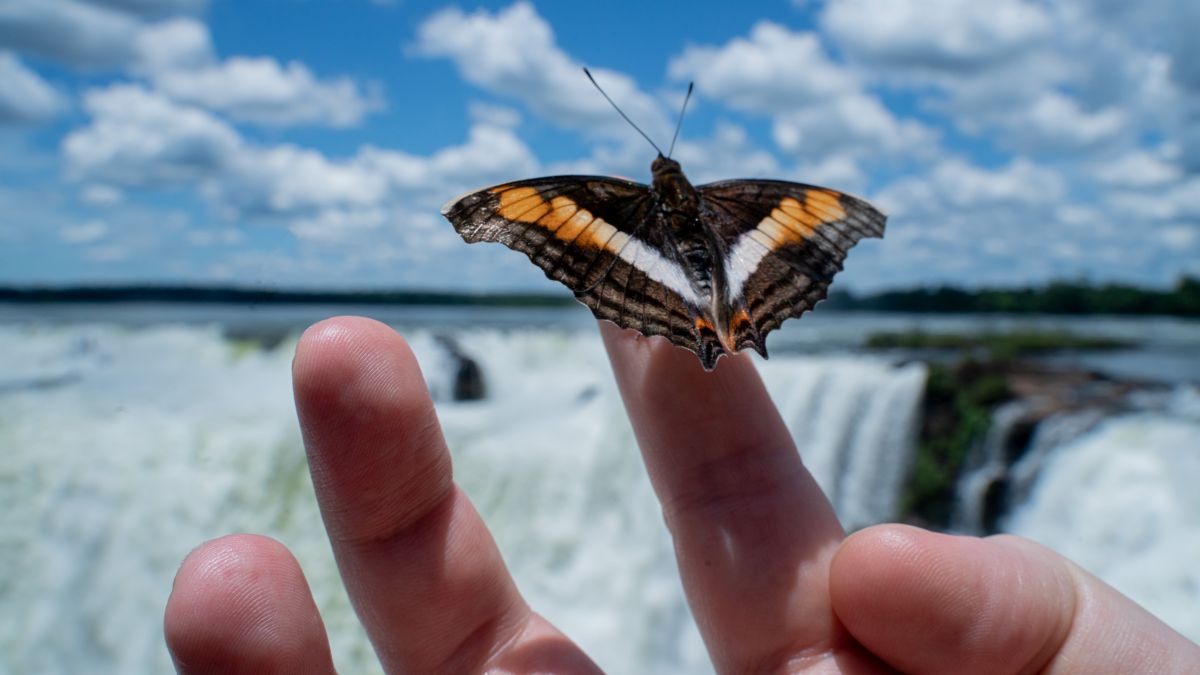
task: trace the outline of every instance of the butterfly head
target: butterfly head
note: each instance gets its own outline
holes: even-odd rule
[[[653,191],[668,209],[672,210],[693,212],[696,207],[697,196],[695,190],[684,174],[679,162],[660,154],[652,164],[652,175]]]
[[[659,154],[653,162],[651,167],[652,173],[656,178],[661,175],[664,176],[670,174],[681,174],[682,170],[679,162],[663,155]]]

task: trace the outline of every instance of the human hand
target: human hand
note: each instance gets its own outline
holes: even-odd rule
[[[688,600],[718,672],[1146,673],[1195,672],[1200,649],[1108,586],[1052,551],[1017,537],[955,537],[894,525],[872,527],[846,538],[830,505],[808,472],[747,357],[724,358],[714,373],[704,373],[692,354],[604,323],[600,325],[623,397],[674,543]],[[316,324],[300,340],[293,368],[297,408],[323,518],[350,598],[387,672],[597,672],[597,668],[578,647],[526,605],[482,520],[452,480],[450,458],[419,368],[408,347],[389,327],[365,319],[339,318]],[[210,541],[188,555],[177,575],[164,620],[167,642],[178,669],[185,673],[334,672],[327,637],[301,569],[284,546],[265,537],[238,535]]]

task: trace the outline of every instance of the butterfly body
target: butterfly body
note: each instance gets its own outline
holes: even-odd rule
[[[798,316],[823,299],[849,248],[863,237],[882,237],[885,217],[864,201],[839,192],[802,184],[763,180],[731,180],[693,187],[677,162],[660,154],[652,166],[652,185],[598,176],[559,176],[506,183],[467,195],[444,206],[443,213],[467,242],[494,241],[524,253],[552,279],[565,284],[596,316],[649,335],[661,335],[697,354],[704,367],[711,370],[720,356],[749,346],[766,357],[765,335],[790,317]]]

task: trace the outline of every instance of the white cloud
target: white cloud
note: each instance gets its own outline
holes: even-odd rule
[[[989,208],[1000,206],[1050,206],[1056,204],[1064,197],[1066,190],[1065,181],[1058,172],[1025,159],[1019,158],[996,170],[983,169],[955,157],[941,162],[931,172],[931,181],[935,194],[943,204],[962,207]]]
[[[224,113],[236,120],[269,125],[325,124],[336,127],[346,127],[358,124],[365,115],[382,107],[382,99],[377,89],[364,91],[350,78],[340,78],[328,81],[319,81],[305,65],[294,61],[283,65],[269,57],[232,57],[221,63],[198,68],[169,69],[155,74],[152,79],[159,89],[178,100]]]
[[[1096,109],[1086,109],[1078,97],[1068,95],[1051,86],[1027,78],[1023,79],[1014,71],[997,77],[989,88],[985,81],[965,82],[949,88],[950,100],[939,100],[928,107],[950,116],[959,128],[973,135],[987,136],[998,146],[1027,155],[1046,156],[1079,156],[1135,142],[1137,128],[1127,107],[1111,105]]]
[[[506,180],[511,180],[513,176],[531,175],[537,171],[537,163],[532,152],[510,129],[482,124],[477,124],[470,129],[467,142],[462,145],[445,148],[436,152],[428,160],[425,168],[427,184],[453,184],[474,186]]]
[[[1025,228],[1041,228],[1053,220],[1066,194],[1065,179],[1055,171],[1023,159],[1016,159],[1004,166],[989,169],[972,164],[962,158],[951,157],[940,161],[927,174],[907,176],[896,180],[879,193],[878,202],[897,219],[920,224],[919,238],[938,237],[968,245],[971,239],[1003,222],[1008,226],[995,228],[992,234],[1021,235]]]
[[[898,119],[874,96],[856,92],[837,98],[776,116],[773,127],[773,137],[783,151],[810,158],[837,152],[846,152],[859,156],[879,157],[904,155],[917,158],[928,158],[936,155],[939,139],[933,130],[918,121]]]
[[[1200,17],[1195,4],[1177,0],[1149,3],[1121,3],[1079,0],[1044,3],[1022,0],[959,2],[952,0],[830,0],[819,20],[840,51],[873,82],[913,90],[926,111],[946,116],[960,130],[1011,151],[1041,157],[1077,157],[1132,149],[1148,130],[1168,135],[1183,144],[1185,164],[1189,163],[1186,112],[1191,99],[1200,119],[1200,88],[1190,97],[1179,66],[1188,62],[1180,58],[1194,39],[1181,39],[1190,16]]]
[[[332,161],[319,152],[290,145],[283,145],[264,149],[247,149],[233,157],[220,184],[218,202],[249,215],[299,213],[328,205],[365,206],[378,203],[386,196],[387,184],[384,176],[355,161]]]
[[[350,157],[334,161],[313,150],[287,146],[248,149],[237,154],[227,172],[220,176],[210,194],[213,203],[233,210],[232,216],[282,218],[297,237],[328,242],[354,240],[391,222],[404,225],[395,235],[399,239],[414,235],[414,226],[436,217],[437,209],[452,196],[521,175],[535,175],[538,166],[530,151],[510,129],[478,123],[470,130],[467,142],[423,156],[366,146]]]
[[[34,72],[23,65],[17,57],[11,53],[0,51],[0,124],[43,121],[57,114],[64,105],[63,97],[43,79]]]
[[[868,184],[868,176],[856,159],[846,155],[836,155],[832,154],[800,162],[795,172],[795,179],[799,182],[824,186],[835,186],[840,191],[856,194],[863,192]]]
[[[1119,109],[1111,107],[1092,112],[1082,110],[1078,102],[1056,91],[1048,91],[1042,93],[1029,109],[1025,115],[1007,120],[1010,126],[1009,139],[1017,148],[1042,152],[1052,149],[1080,150],[1092,147],[1112,140],[1126,130],[1128,122],[1127,116]]]
[[[1165,227],[1159,231],[1159,237],[1166,246],[1173,249],[1186,250],[1196,249],[1200,243],[1200,227],[1194,225],[1178,225]]]
[[[853,70],[833,60],[825,51],[816,33],[795,32],[772,22],[758,22],[747,37],[736,38],[721,46],[691,46],[669,64],[671,77],[695,79],[697,91],[738,109],[773,118],[773,140],[784,153],[839,169],[827,174],[862,177],[856,166],[859,159],[881,160],[888,157],[927,158],[935,154],[938,137],[928,126],[915,120],[897,118],[877,96],[867,91],[861,77]]]
[[[86,0],[92,4],[111,8],[129,13],[151,17],[180,13],[196,13],[206,8],[209,0]]]
[[[1179,217],[1189,219],[1193,222],[1200,224],[1200,175],[1191,175],[1168,188],[1167,197],[1176,203]]]
[[[595,73],[616,101],[666,149],[684,78],[696,79],[702,123],[716,120],[710,131],[683,135],[675,153],[695,183],[734,177],[775,177],[873,195],[892,217],[886,242],[865,245],[853,258],[852,280],[875,284],[967,280],[1018,283],[1064,275],[1171,277],[1196,254],[1200,230],[1200,56],[1186,26],[1200,5],[1183,0],[1136,4],[1096,0],[953,2],[946,0],[829,0],[820,11],[821,34],[764,22],[725,43],[687,46],[667,66],[671,87],[648,94],[630,77],[606,70]],[[123,239],[131,213],[154,211],[141,188],[170,187],[172,196],[191,191],[226,221],[216,228],[185,228],[168,236],[196,245],[238,247],[230,234],[250,222],[283,226],[315,250],[337,251],[334,263],[318,255],[290,270],[349,270],[401,259],[436,276],[438,265],[418,260],[434,246],[462,247],[436,208],[456,194],[500,181],[552,172],[620,172],[644,182],[651,153],[582,76],[579,61],[557,44],[553,29],[528,1],[497,10],[441,10],[419,25],[412,53],[450,60],[464,80],[486,91],[471,105],[469,131],[449,148],[418,154],[368,145],[335,154],[262,139],[295,138],[285,131],[247,132],[240,124],[354,126],[382,105],[373,85],[272,56],[220,54],[205,24],[188,14],[204,8],[202,0],[0,0],[0,48],[78,66],[118,69],[130,81],[88,91],[81,105],[91,120],[62,139],[60,160],[73,188],[57,191],[66,205],[99,207],[113,227],[107,234],[73,214],[40,227],[41,237],[92,243],[91,257],[112,260],[151,249]],[[542,166],[517,132],[533,128],[521,116],[603,137],[577,158]],[[0,119],[14,100],[29,107],[37,96],[11,94],[23,73],[54,95],[54,89],[15,56],[0,56]],[[517,256],[510,265],[540,282],[540,274]],[[251,269],[263,262],[249,255],[226,269]],[[146,217],[139,232],[165,227],[161,218]],[[507,251],[494,256],[509,270]]]
[[[382,95],[377,85],[363,86],[349,78],[320,79],[299,61],[282,64],[273,58],[237,56],[218,61],[207,27],[192,17],[180,17],[151,22],[150,18],[201,9],[206,3],[196,0],[110,0],[88,4],[79,0],[13,0],[0,4],[0,45],[89,69],[128,68],[131,73],[145,78],[178,101],[195,104],[224,114],[238,121],[280,126],[310,124],[344,127],[357,125],[365,115],[382,108]]]
[[[1194,232],[1200,233],[1200,178],[1149,188],[1080,196],[1060,169],[1019,158],[996,168],[981,167],[958,157],[937,162],[930,172],[898,179],[878,193],[876,201],[890,213],[886,244],[859,256],[870,276],[856,275],[858,282],[875,287],[923,283],[1024,284],[1081,276],[1097,279],[1169,283],[1194,253]]]
[[[1200,173],[1200,41],[1195,40],[1195,26],[1200,25],[1200,5],[1190,0],[1161,0],[1157,2],[1133,3],[1102,2],[1097,0],[1070,0],[1060,8],[1065,20],[1072,21],[1082,72],[1081,77],[1090,93],[1121,101],[1138,112],[1149,125],[1155,125],[1180,144],[1182,164],[1190,171]]]
[[[340,242],[369,231],[376,230],[395,220],[395,215],[382,207],[367,207],[363,208],[333,208],[323,209],[310,216],[295,219],[288,228],[298,239],[317,242]]]
[[[135,59],[133,65],[134,71],[143,75],[152,76],[157,73],[204,68],[212,65],[216,60],[215,51],[209,31],[203,23],[191,18],[178,18],[145,26],[137,32],[134,45]]]
[[[67,134],[62,145],[69,175],[75,179],[129,186],[159,185],[189,183],[208,178],[225,168],[233,154],[241,149],[242,142],[236,131],[210,114],[198,109],[174,103],[162,95],[136,85],[120,84],[87,92],[84,96],[84,108],[93,118],[90,125]]]
[[[546,166],[544,173],[556,175],[612,175],[642,182],[649,181],[649,169],[655,153],[643,143],[628,142],[621,144],[598,144],[593,146],[588,156],[552,162]],[[689,161],[684,167],[684,171],[690,171],[694,165]],[[680,150],[677,145],[675,155],[679,156]],[[688,143],[686,137],[681,143]]]
[[[1200,227],[1200,175],[1189,175],[1181,180],[1150,189],[1115,189],[1105,195],[1105,204],[1123,222],[1144,225],[1177,221],[1188,221]]]
[[[119,244],[105,244],[88,249],[84,255],[87,260],[100,263],[107,263],[122,262],[131,258],[133,251],[127,246]]]
[[[350,157],[330,158],[315,150],[287,144],[262,147],[245,139],[235,129],[204,110],[173,101],[164,94],[134,85],[116,85],[86,93],[83,107],[92,117],[90,124],[69,134],[61,146],[69,177],[92,184],[85,191],[101,202],[112,187],[195,186],[219,214],[231,220],[257,220],[287,224],[299,236],[331,241],[351,240],[382,224],[389,216],[411,222],[413,213],[433,213],[450,196],[461,191],[537,171],[536,159],[510,128],[483,123],[473,126],[465,143],[422,156],[366,146]]]
[[[693,183],[698,184],[719,180],[741,178],[778,178],[781,171],[779,163],[771,153],[754,146],[744,128],[729,122],[719,122],[711,138],[689,138],[677,145],[675,156],[689,176]]]
[[[429,205],[439,206],[449,197],[457,193],[510,179],[514,176],[533,175],[538,171],[537,163],[528,147],[508,128],[479,123],[471,128],[466,143],[441,149],[427,157],[391,150],[367,147],[360,151],[356,161],[373,173],[385,178],[392,190],[420,199],[425,199]]]
[[[455,7],[439,11],[421,24],[413,51],[427,57],[446,57],[454,61],[464,79],[495,94],[518,99],[542,117],[557,125],[590,133],[598,131],[624,136],[632,133],[583,75],[581,65],[556,46],[553,30],[529,2],[518,2],[493,14],[484,9],[468,14]],[[661,145],[672,130],[671,122],[653,98],[641,92],[631,78],[611,70],[592,68],[593,75],[620,107],[645,131]]]
[[[84,244],[96,241],[104,237],[109,231],[109,226],[102,220],[91,220],[83,223],[67,226],[61,229],[59,233],[60,239],[69,244]]]
[[[184,236],[189,245],[205,247],[212,246],[235,246],[246,242],[246,236],[243,231],[232,227],[210,229],[189,229]]]
[[[1073,64],[1057,51],[1056,16],[1043,6],[1026,0],[992,0],[973,2],[950,0],[830,0],[818,20],[842,54],[873,82],[920,91],[920,103],[926,110],[948,117],[958,129],[977,136],[996,130],[1002,132],[988,137],[1001,145],[1024,152],[1043,149],[1042,142],[1051,138],[1059,149],[1091,143],[1100,133],[1114,133],[1117,114],[1112,111],[1092,112],[1054,89],[1066,80]],[[1087,135],[1072,122],[1086,121]],[[1071,133],[1070,138],[1055,134],[1065,126]]]
[[[136,17],[119,11],[74,0],[9,0],[0,4],[0,45],[85,68],[105,68],[127,63],[133,54],[132,46],[141,23]]]
[[[98,184],[86,185],[81,191],[80,198],[84,203],[94,206],[101,207],[108,207],[116,205],[120,203],[124,200],[124,195],[122,191],[110,185]]]
[[[1107,185],[1129,187],[1157,187],[1173,183],[1183,176],[1180,168],[1158,154],[1143,150],[1133,150],[1117,158],[1107,157],[1099,158],[1085,168],[1095,180]]]
[[[821,24],[849,56],[878,68],[968,73],[1000,63],[1052,36],[1052,20],[1040,5],[1022,0],[998,0],[963,2],[958,0],[829,0],[821,16]]]
[[[721,100],[732,107],[761,114],[789,112],[798,106],[812,105],[855,92],[860,85],[852,73],[829,59],[815,34],[791,31],[780,25],[765,21],[754,25],[749,38],[736,38],[722,46],[690,46],[669,64],[669,73],[673,78],[694,80],[699,93]]]
[[[472,120],[493,126],[516,128],[521,122],[521,114],[513,108],[479,101],[472,101],[469,105],[469,110]]]
[[[273,58],[236,56],[218,62],[207,28],[195,19],[179,18],[147,26],[138,33],[135,47],[136,55],[134,70],[150,79],[158,89],[176,100],[222,113],[237,121],[276,126],[312,124],[346,127],[356,125],[368,114],[382,108],[382,95],[375,86],[362,87],[351,78],[319,79],[303,64],[295,61],[283,65]]]

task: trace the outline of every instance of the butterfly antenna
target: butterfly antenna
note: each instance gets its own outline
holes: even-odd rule
[[[652,145],[659,155],[662,155],[661,149],[625,114],[600,86],[596,81],[586,66],[582,69],[592,83],[621,116],[626,121],[644,138]]]
[[[680,132],[686,109],[694,88],[694,82],[690,82],[681,111],[678,119],[676,128],[666,157],[670,158],[673,152],[673,149]]]

